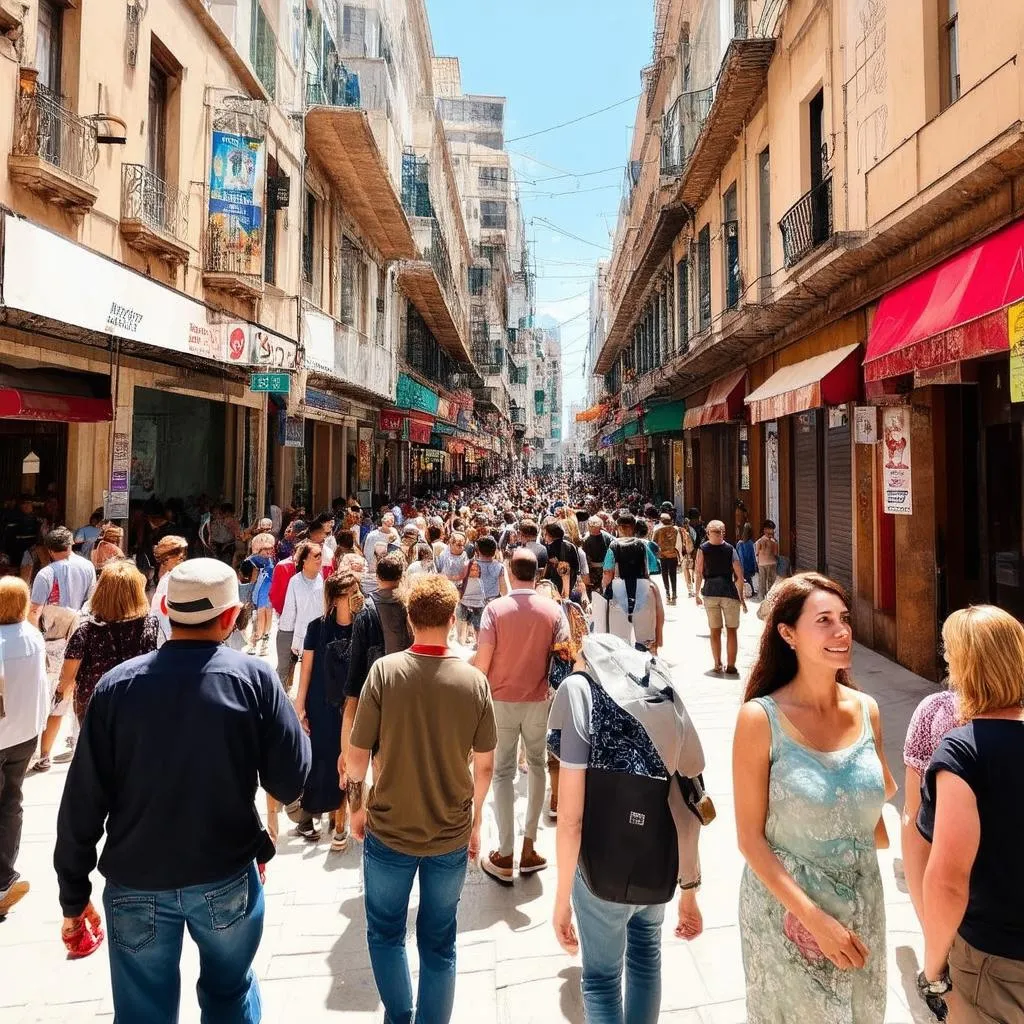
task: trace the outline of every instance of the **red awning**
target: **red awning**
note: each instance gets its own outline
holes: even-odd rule
[[[859,344],[854,344],[801,361],[781,369],[745,398],[753,423],[767,421],[828,405],[836,405],[858,400],[860,389],[860,373]]]
[[[113,417],[111,398],[97,398],[63,395],[9,388],[2,388],[0,392],[0,418],[7,419],[65,422],[109,422]]]
[[[410,441],[419,444],[430,444],[435,418],[424,413],[410,412],[408,416],[408,436]]]
[[[880,303],[871,330],[864,366],[865,380],[871,382],[1008,350],[1008,337],[1005,307],[1024,298],[1024,220],[1020,220],[969,248],[886,295]]]
[[[704,405],[686,409],[684,417],[684,429],[692,429],[698,427],[744,419],[744,397],[746,389],[746,366],[716,381],[710,387]]]

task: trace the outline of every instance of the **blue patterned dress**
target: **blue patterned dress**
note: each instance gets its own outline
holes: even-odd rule
[[[863,702],[863,730],[860,739],[848,748],[826,753],[808,748],[789,735],[780,723],[780,712],[772,697],[756,698],[767,714],[771,725],[770,778],[765,837],[789,874],[820,908],[857,934],[871,952],[863,970],[842,970],[797,945],[800,935],[792,920],[785,922],[785,910],[748,866],[744,871],[740,894],[740,923],[747,992],[748,1024],[883,1024],[886,1001],[886,939],[884,901],[874,836],[885,798],[883,769],[876,750],[867,702]]]

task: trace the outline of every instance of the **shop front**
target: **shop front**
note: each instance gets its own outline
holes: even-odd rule
[[[652,479],[652,492],[658,503],[665,500],[674,500],[675,491],[674,474],[674,444],[682,439],[683,433],[682,428],[686,402],[678,400],[659,404],[647,404],[642,421],[644,434],[649,442]]]
[[[1024,273],[1019,258],[1024,245],[1024,221],[1016,221],[882,297],[873,317],[863,369],[870,408],[857,411],[864,423],[863,443],[856,446],[858,482],[874,481],[876,515],[858,515],[857,542],[874,556],[876,586],[859,588],[874,631],[874,645],[922,675],[941,676],[940,630],[949,612],[973,603],[993,603],[1024,618]]]

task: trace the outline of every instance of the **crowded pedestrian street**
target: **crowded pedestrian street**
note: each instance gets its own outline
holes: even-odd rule
[[[738,852],[732,808],[731,745],[742,682],[708,675],[707,620],[692,601],[683,600],[667,610],[664,656],[698,729],[707,755],[706,781],[719,815],[701,838],[703,935],[689,945],[674,938],[666,923],[663,956],[664,993],[660,1020],[669,1024],[742,1024],[746,1021],[737,911],[742,858]],[[358,843],[343,853],[330,853],[326,839],[312,846],[296,836],[281,836],[278,855],[268,866],[266,930],[255,962],[268,1022],[337,1020],[346,1024],[380,1024],[381,1010],[367,954]],[[551,929],[555,877],[552,868],[503,888],[472,866],[459,910],[455,1024],[583,1024],[579,960],[561,952]],[[11,1023],[108,1021],[113,1017],[105,950],[82,962],[66,962],[59,938],[61,920],[52,865],[56,813],[66,768],[57,764],[49,773],[25,780],[25,826],[18,868],[34,885],[16,914],[0,925],[0,1018]],[[921,1024],[932,1019],[917,995],[916,978],[921,967],[922,937],[902,879],[897,808],[902,806],[902,794],[885,807],[885,820],[894,845],[880,855],[886,902],[888,985],[885,1024]],[[936,687],[860,646],[854,656],[854,681],[880,702],[890,765],[900,765],[902,740],[915,706]],[[763,625],[752,609],[741,621],[738,665],[744,677],[754,657]],[[182,964],[183,1024],[200,1020],[190,998],[198,972],[195,950],[188,942]],[[555,824],[544,814],[538,845],[543,855],[555,858]],[[486,815],[484,850],[496,830],[489,802]],[[520,815],[526,788],[522,777],[517,785]]]

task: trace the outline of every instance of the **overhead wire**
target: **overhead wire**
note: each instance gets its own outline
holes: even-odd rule
[[[536,222],[544,225],[558,233],[582,243],[610,253],[612,249],[608,246],[592,242],[564,229],[545,218],[541,217],[533,217],[530,222]]]
[[[641,94],[637,94],[596,110],[578,116],[562,123],[506,140],[507,144],[535,137],[565,128],[619,107],[640,98]]]

